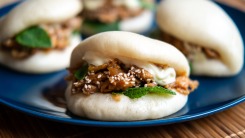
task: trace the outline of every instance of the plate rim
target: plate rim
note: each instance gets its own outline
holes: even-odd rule
[[[64,118],[57,116],[45,113],[44,113],[34,110],[20,106],[17,104],[12,103],[5,100],[1,97],[0,98],[0,104],[4,105],[21,112],[36,117],[43,119],[69,124],[86,126],[107,127],[140,127],[155,126],[171,124],[177,123],[184,122],[197,119],[202,118],[215,113],[218,113],[232,107],[242,103],[245,102],[245,95],[243,95],[238,98],[233,99],[229,101],[225,104],[211,109],[196,113],[188,115],[184,115],[171,118],[163,119],[162,118],[150,120],[134,121],[109,121],[89,120],[91,119],[86,120],[82,119]],[[20,1],[16,2],[14,2],[4,6],[0,8],[0,10],[5,10],[22,2]]]
[[[139,127],[154,126],[171,124],[183,122],[193,120],[200,118],[205,117],[212,114],[217,113],[234,106],[244,102],[245,100],[245,95],[244,95],[239,98],[236,98],[225,104],[212,109],[197,113],[196,113],[189,115],[184,115],[171,118],[163,119],[159,118],[159,119],[148,120],[136,121],[109,121],[89,120],[91,119],[86,120],[80,119],[64,118],[40,112],[19,106],[15,104],[13,104],[4,100],[0,97],[0,103],[24,113],[35,116],[40,118],[58,122],[72,124],[86,126],[107,127]]]

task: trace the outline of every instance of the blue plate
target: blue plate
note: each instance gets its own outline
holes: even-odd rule
[[[54,73],[42,75],[37,75],[25,74],[13,71],[1,66],[0,67],[0,103],[4,104],[21,111],[39,117],[61,122],[83,125],[92,126],[115,127],[126,127],[149,126],[162,125],[186,121],[195,119],[209,115],[229,108],[244,101],[245,101],[245,69],[244,67],[240,74],[234,77],[224,78],[196,77],[192,79],[198,79],[200,83],[200,87],[195,92],[190,94],[188,102],[184,108],[178,112],[170,116],[164,118],[153,120],[136,121],[128,122],[112,122],[91,120],[71,115],[65,108],[65,103],[63,95],[66,85],[64,78],[67,74],[66,70]],[[239,28],[244,40],[245,36],[245,14],[227,6],[221,5],[221,6],[233,19]],[[5,14],[16,5],[16,3],[0,9],[0,16]]]

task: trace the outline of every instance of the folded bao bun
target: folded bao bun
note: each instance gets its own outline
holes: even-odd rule
[[[140,120],[160,118],[174,113],[181,109],[186,104],[188,97],[187,95],[183,95],[177,92],[175,96],[165,96],[154,94],[148,94],[140,98],[135,99],[131,99],[126,96],[121,95],[120,101],[116,101],[112,98],[112,94],[110,93],[105,94],[97,92],[90,95],[89,96],[82,93],[73,94],[71,88],[72,82],[69,82],[66,92],[67,108],[73,113],[79,116],[86,117],[91,119],[113,121],[125,121]],[[97,52],[108,57],[112,58],[125,57],[133,60],[144,61],[161,65],[168,65],[174,68],[177,75],[189,76],[189,67],[188,62],[182,53],[172,46],[166,43],[129,32],[123,32],[113,31],[111,32],[106,32],[95,35],[81,42],[74,50],[71,57],[70,68],[76,67],[84,62],[83,57],[88,52]]]
[[[138,16],[128,19],[122,20],[119,24],[119,30],[126,31],[128,31],[138,33],[144,33],[146,32],[151,28],[154,17],[154,12],[149,10],[146,10]]]
[[[153,24],[154,18],[154,9],[147,8],[143,8],[141,13],[139,15],[135,15],[135,16],[117,20],[110,23],[107,23],[103,22],[103,24],[106,24],[112,26],[116,25],[114,23],[118,24],[118,28],[116,28],[112,29],[111,27],[104,27],[105,29],[100,30],[96,30],[95,26],[85,25],[85,22],[84,25],[82,29],[83,34],[87,35],[88,36],[98,33],[106,31],[126,31],[138,33],[145,33],[151,29]],[[84,8],[86,11],[86,9],[90,10],[95,11],[101,8],[101,6],[102,6],[110,0],[91,1],[93,0],[83,0],[84,4]],[[134,11],[138,9],[140,4],[139,4],[141,0],[123,0],[125,1],[119,0],[113,0],[109,2],[116,3],[121,3],[127,4],[123,6],[130,9],[130,11]],[[115,8],[115,7],[109,10],[108,9],[112,7],[108,6],[107,6],[105,11],[110,11],[115,12],[114,10],[118,8]],[[153,5],[154,5],[154,0],[150,1],[149,0],[147,1]],[[85,20],[91,21],[90,19],[86,19],[86,15],[85,18],[84,16]],[[100,22],[96,20],[95,20],[92,22]],[[107,17],[111,15],[108,15],[107,13]],[[101,12],[99,11],[98,11],[96,12]]]
[[[29,27],[40,24],[57,23],[64,21],[76,16],[82,9],[82,3],[78,0],[49,0],[51,1],[43,0],[28,0],[23,2],[16,7],[3,17],[1,18],[0,23],[0,43],[9,38],[11,38]],[[0,51],[0,63],[9,67],[16,70],[24,72],[33,73],[43,73],[55,71],[60,70],[65,68],[69,65],[69,61],[66,59],[70,57],[71,52],[76,45],[81,41],[80,35],[76,34],[77,35],[71,35],[70,41],[70,45],[68,47],[61,51],[56,50],[52,50],[48,52],[43,51],[39,51],[33,55],[25,59],[21,60],[17,60],[13,58],[8,54],[3,51]]]
[[[244,55],[243,44],[242,39],[238,30],[236,26],[233,22],[231,18],[227,15],[223,9],[222,9],[212,1],[202,0],[187,0],[183,1],[177,0],[163,0],[159,5],[157,12],[157,22],[159,26],[162,31],[175,37],[182,41],[191,43],[197,45],[203,46],[205,48],[213,49],[219,53],[220,57],[219,59],[213,59],[198,61],[193,61],[192,64],[193,68],[192,73],[196,75],[221,76],[229,76],[234,75],[240,72],[243,66]]]

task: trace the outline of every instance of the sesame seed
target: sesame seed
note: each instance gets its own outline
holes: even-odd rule
[[[101,78],[102,75],[100,73],[97,78]]]
[[[109,83],[112,83],[116,80],[113,79],[109,81],[111,82]]]
[[[91,85],[88,85],[88,89],[91,89]]]
[[[85,89],[89,88],[88,87],[87,84],[84,85]]]
[[[129,82],[132,84],[135,84],[135,82],[133,81]]]

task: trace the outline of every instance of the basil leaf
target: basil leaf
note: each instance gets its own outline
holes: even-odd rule
[[[132,99],[137,98],[139,98],[149,93],[164,94],[172,95],[176,95],[176,93],[174,91],[164,88],[160,86],[155,86],[157,87],[145,87],[133,88],[129,88],[123,92],[122,93]]]
[[[84,79],[84,78],[86,75],[88,71],[88,64],[86,63],[85,62],[82,66],[82,67],[75,71],[74,75],[76,79],[80,80]]]
[[[89,34],[89,35],[98,33],[108,31],[115,31],[119,30],[119,23],[117,22],[106,24],[108,23],[102,23],[97,21],[93,21],[85,20],[82,27],[82,32],[85,34]]]
[[[145,0],[140,0],[140,3],[143,8],[146,9],[152,10],[156,8],[155,7],[154,3],[148,2]]]
[[[38,26],[34,26],[29,28],[28,28],[19,33],[15,38],[17,43],[25,47],[32,48],[51,48],[52,46],[51,40],[48,34],[45,30]]]

